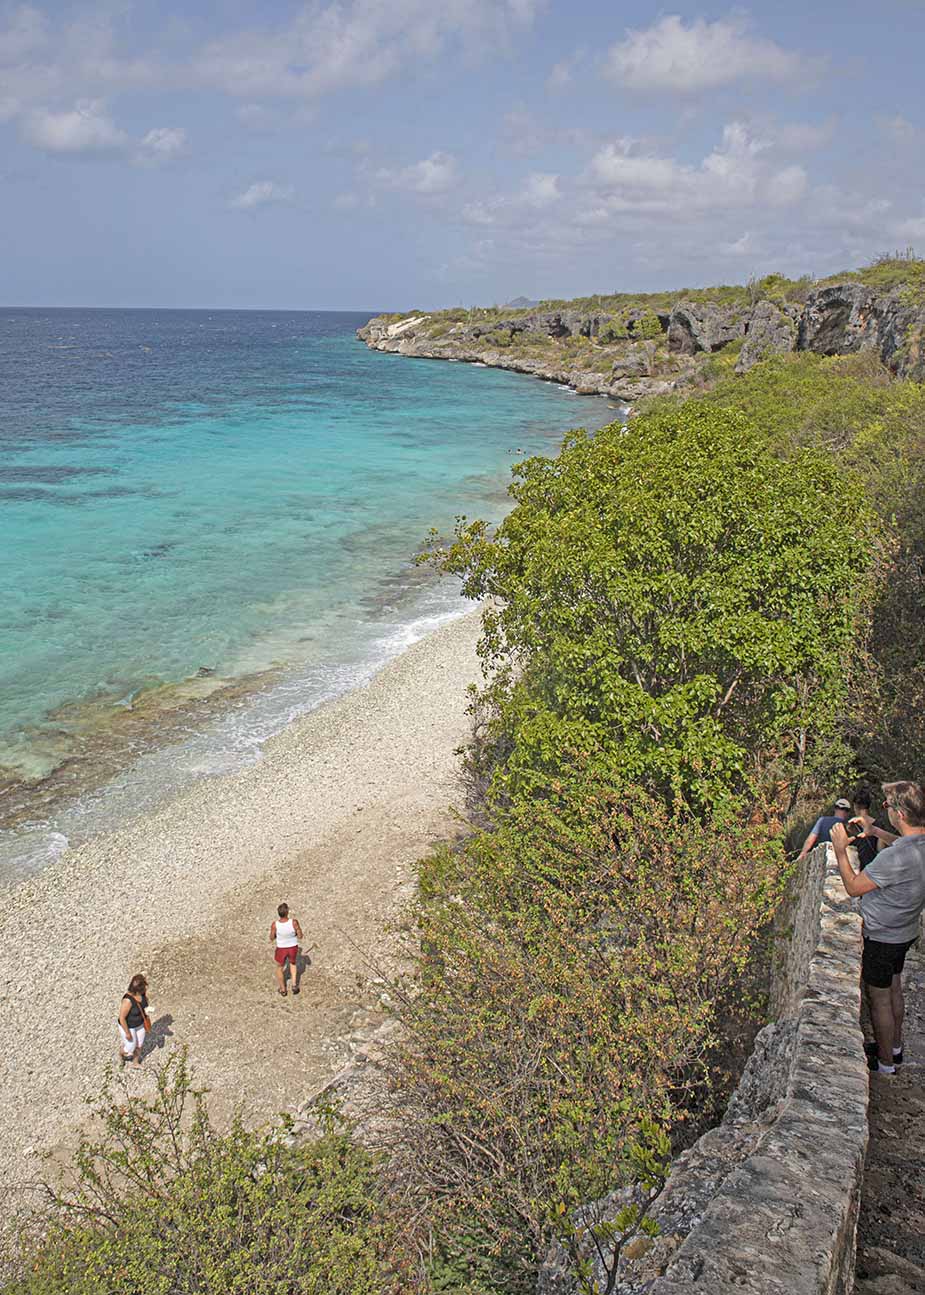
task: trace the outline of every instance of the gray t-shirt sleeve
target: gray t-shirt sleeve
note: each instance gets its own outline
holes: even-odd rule
[[[880,888],[891,885],[892,878],[892,871],[887,854],[887,848],[883,848],[864,871],[866,876]]]

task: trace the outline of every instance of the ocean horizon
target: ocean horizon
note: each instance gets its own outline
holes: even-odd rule
[[[456,584],[413,564],[430,527],[446,532],[460,513],[498,521],[507,509],[510,466],[530,454],[552,453],[571,426],[598,427],[618,416],[616,404],[508,372],[385,355],[367,349],[353,336],[369,312],[0,308],[0,701],[0,880],[35,868],[84,838],[158,804],[196,778],[232,771],[258,759],[263,742],[298,716],[360,684],[395,653],[466,607]]]

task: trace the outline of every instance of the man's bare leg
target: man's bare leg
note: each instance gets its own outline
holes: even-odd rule
[[[893,987],[879,988],[868,985],[868,989],[872,1024],[877,1045],[880,1064],[886,1066],[893,1066],[893,1040],[897,1037],[893,1005]]]
[[[890,991],[894,1025],[894,1033],[892,1045],[897,1052],[903,1049],[903,1029],[905,1009],[901,975],[894,975]]]

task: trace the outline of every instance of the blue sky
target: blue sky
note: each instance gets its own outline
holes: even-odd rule
[[[262,0],[187,0],[184,4],[112,2],[82,5],[0,4],[0,300],[1,304],[396,309],[738,281],[776,269],[822,276],[908,244],[925,253],[925,0],[777,1],[772,8],[674,3],[663,9],[594,0]]]

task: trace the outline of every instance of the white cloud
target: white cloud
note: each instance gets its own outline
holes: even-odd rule
[[[191,70],[193,81],[245,97],[273,96],[312,97],[349,88],[375,86],[416,63],[430,63],[454,44],[485,55],[508,46],[514,33],[533,24],[539,5],[535,0],[418,0],[335,0],[304,5],[290,22],[277,28],[241,32],[212,41],[194,58]]]
[[[253,210],[266,205],[290,202],[294,196],[294,190],[291,186],[285,185],[269,180],[255,181],[245,190],[230,201],[229,206],[236,210]]]
[[[464,204],[460,213],[464,223],[477,226],[490,226],[496,223],[498,207],[498,200],[494,203],[487,201],[474,201]]]
[[[380,168],[375,172],[375,181],[387,187],[428,196],[443,194],[456,185],[460,179],[457,161],[453,155],[442,151],[436,151],[425,159],[400,169]]]
[[[805,196],[808,186],[808,178],[805,169],[798,165],[790,165],[775,172],[768,178],[765,189],[769,203],[775,206],[782,207],[790,206],[798,202]]]
[[[80,101],[72,110],[57,112],[38,109],[26,115],[22,123],[23,135],[30,144],[44,152],[67,155],[116,156],[125,153],[129,145],[129,136],[116,126],[99,101]]]
[[[794,153],[802,153],[815,151],[825,147],[834,139],[837,123],[836,118],[831,118],[821,123],[803,123],[799,122],[784,124],[770,131],[770,144],[781,152]]]
[[[598,207],[613,212],[623,211],[679,213],[748,207],[760,202],[781,206],[796,204],[806,191],[807,175],[797,164],[777,168],[763,156],[768,148],[767,142],[754,136],[742,122],[729,123],[724,129],[721,143],[696,166],[682,163],[673,158],[640,152],[637,142],[623,137],[601,147],[591,159],[585,181],[598,198]]]
[[[689,93],[713,89],[745,79],[784,82],[795,80],[812,72],[820,64],[795,51],[789,51],[769,39],[751,34],[744,18],[734,16],[711,23],[701,17],[687,24],[679,15],[667,15],[647,29],[627,31],[626,38],[610,47],[605,64],[606,74],[624,87],[640,91]]]
[[[134,139],[114,122],[102,101],[85,101],[77,102],[73,109],[56,112],[41,108],[24,113],[20,121],[20,129],[24,139],[34,147],[48,154],[95,159],[122,159],[142,165],[159,165],[173,161],[187,152],[188,141],[186,131],[181,127],[153,127],[139,140]]]
[[[559,179],[557,174],[535,172],[528,177],[523,190],[522,197],[524,202],[528,205],[535,208],[544,208],[559,200],[562,196]]]
[[[47,6],[50,16],[28,2],[0,17],[0,82],[3,100],[17,100],[26,108],[104,96],[130,89],[190,90],[213,89],[244,100],[246,108],[259,107],[262,100],[307,99],[358,87],[373,87],[416,66],[430,67],[442,55],[489,57],[513,51],[515,37],[533,24],[543,0],[389,0],[300,0],[285,19],[223,33],[206,43],[177,54],[175,30],[165,23],[168,53],[153,45],[139,53],[126,49],[126,6],[106,4],[97,8],[82,8],[71,20]]]
[[[812,226],[844,234],[847,230],[853,236],[863,236],[874,235],[879,239],[889,227],[888,222],[893,205],[890,199],[882,196],[870,197],[829,184],[822,184],[813,189],[812,201],[807,207],[804,218]]]
[[[357,194],[350,192],[344,192],[335,197],[333,203],[335,210],[344,211],[351,211],[356,209],[360,204],[360,200]]]
[[[460,216],[464,224],[475,226],[507,225],[526,228],[539,212],[546,212],[563,197],[560,175],[551,173],[534,172],[527,176],[520,190],[510,195],[496,195],[489,198],[467,202],[461,209]]]
[[[925,215],[906,219],[899,222],[894,226],[894,233],[898,238],[920,240],[921,243],[925,243]]]
[[[730,242],[720,243],[720,250],[728,255],[735,256],[744,256],[752,253],[754,249],[754,241],[751,233],[747,230],[742,236],[737,239]]]
[[[185,129],[177,127],[162,127],[149,130],[137,147],[136,160],[144,164],[157,165],[167,163],[185,155],[188,150],[188,138]]]

